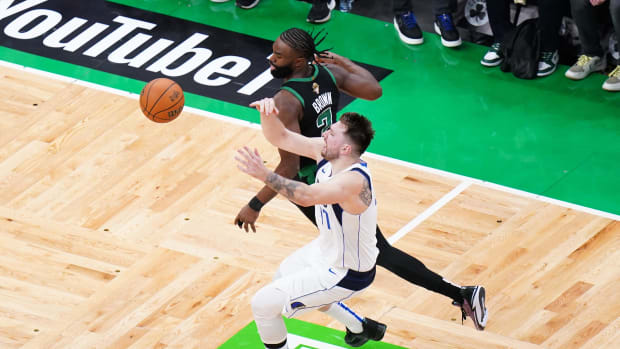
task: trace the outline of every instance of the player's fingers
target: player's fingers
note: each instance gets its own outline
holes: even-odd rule
[[[254,223],[250,223],[250,227],[251,226],[253,232],[256,233],[256,229]]]
[[[243,225],[244,227],[244,229],[246,233],[249,232],[248,225],[247,221],[246,223],[245,221]]]

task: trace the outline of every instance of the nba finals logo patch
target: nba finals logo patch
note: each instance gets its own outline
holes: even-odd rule
[[[290,349],[344,349],[349,348],[344,341],[344,332],[294,319],[284,319],[289,333],[287,337],[287,344]],[[220,349],[259,348],[263,348],[264,346],[258,334],[255,323],[253,321],[218,348]],[[390,343],[369,341],[364,346],[364,348],[371,349],[405,349]]]
[[[319,90],[319,86],[315,81],[312,86],[313,92],[318,95],[320,93]]]

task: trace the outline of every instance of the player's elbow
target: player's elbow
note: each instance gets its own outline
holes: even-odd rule
[[[375,100],[381,97],[382,95],[382,88],[378,83],[374,86],[373,86],[369,94],[370,94],[370,96],[369,100]]]
[[[316,204],[311,200],[307,198],[301,197],[296,200],[295,200],[298,205],[304,207],[308,207],[313,206]]]
[[[318,203],[315,197],[310,193],[306,192],[307,193],[301,193],[301,195],[298,195],[295,201],[298,205],[305,207],[309,207],[314,205]]]

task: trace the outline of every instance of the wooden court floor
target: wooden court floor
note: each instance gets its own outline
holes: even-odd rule
[[[250,296],[270,280],[281,259],[317,235],[313,226],[289,203],[279,197],[263,209],[256,234],[241,232],[232,223],[237,211],[262,184],[237,171],[233,159],[235,149],[247,144],[258,148],[271,167],[277,163],[277,154],[255,128],[185,112],[177,121],[160,126],[141,116],[137,99],[0,65],[0,348],[216,348],[251,321]],[[460,312],[445,298],[408,283],[380,268],[375,283],[360,297],[348,303],[360,313],[389,324],[385,341],[411,348],[620,348],[620,221],[474,182],[397,241],[394,245],[418,257],[431,268],[456,283],[485,285],[490,316],[486,332],[475,331],[469,319],[461,326]],[[460,178],[373,158],[368,158],[377,188],[380,225],[388,237],[397,232],[463,182]],[[317,312],[301,319],[340,329],[340,325]]]

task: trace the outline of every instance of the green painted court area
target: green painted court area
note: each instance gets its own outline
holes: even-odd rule
[[[293,319],[284,319],[289,333],[288,343],[290,349],[328,349],[351,348],[344,343],[344,332],[334,330],[309,323]],[[264,348],[258,335],[255,323],[252,322],[225,343],[218,348],[222,349],[255,348]],[[397,349],[402,347],[387,343],[369,341],[361,347],[371,349]]]

